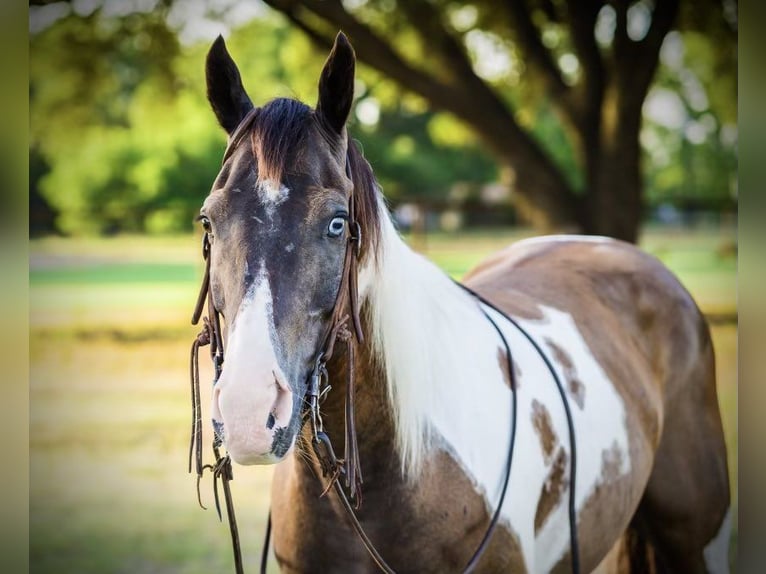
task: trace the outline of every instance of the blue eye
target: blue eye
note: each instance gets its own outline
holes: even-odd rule
[[[345,227],[345,218],[337,216],[333,218],[330,223],[328,229],[328,236],[333,237],[338,237],[342,235],[344,231]]]

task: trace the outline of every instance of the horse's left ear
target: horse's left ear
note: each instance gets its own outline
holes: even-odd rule
[[[319,116],[323,122],[337,133],[341,134],[350,113],[354,93],[355,55],[353,48],[343,32],[338,32],[333,47],[322,71],[319,82],[319,97],[316,109]]]

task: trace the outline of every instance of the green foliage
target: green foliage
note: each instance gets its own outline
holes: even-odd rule
[[[732,211],[737,207],[737,145],[736,66],[726,59],[726,51],[713,44],[715,40],[695,31],[688,31],[670,38],[676,47],[675,56],[665,58],[667,64],[659,69],[654,91],[664,90],[667,97],[676,101],[678,105],[677,124],[667,126],[647,119],[642,135],[645,152],[645,168],[647,199],[650,205],[670,203],[682,208],[701,208]]]
[[[31,38],[30,52],[31,168],[29,181],[35,214],[43,213],[35,227],[47,225],[47,203],[56,215],[55,229],[66,234],[100,234],[118,232],[170,233],[188,230],[218,168],[225,141],[205,99],[204,60],[209,44],[180,45],[176,32],[166,23],[166,7],[152,12],[105,18],[98,10],[86,18],[71,14]],[[680,95],[688,121],[712,126],[703,141],[691,142],[683,130],[646,121],[643,135],[647,197],[650,203],[672,202],[681,205],[731,206],[736,200],[736,71],[711,39],[693,29],[682,33],[684,53],[681,68],[660,67],[656,85]],[[451,115],[430,109],[428,103],[367,66],[359,64],[357,106],[376,109],[373,119],[352,112],[351,134],[360,141],[389,199],[439,201],[457,184],[475,190],[500,176],[495,161],[484,151],[474,131]],[[246,88],[257,106],[276,96],[295,97],[312,104],[316,101],[316,78],[326,55],[284,19],[271,13],[235,29],[226,41],[241,70]],[[490,82],[513,106],[518,121],[551,156],[574,190],[584,190],[581,150],[572,149],[572,140],[536,78],[523,74],[525,63],[501,22],[484,13],[446,3],[442,6],[455,26],[482,26],[508,53],[508,68]],[[396,41],[396,49],[428,65],[429,55],[393,2],[369,1],[356,12],[361,19]],[[552,25],[545,28],[542,38],[558,57],[571,51],[566,35]],[[707,106],[692,105],[685,91],[690,76],[703,88],[708,100]]]
[[[496,165],[471,142],[467,144],[456,141],[443,141],[436,143],[431,136],[433,126],[451,120],[447,117],[428,112],[412,113],[401,109],[383,112],[375,130],[366,130],[362,125],[351,131],[362,145],[366,157],[372,164],[387,197],[392,200],[434,199],[443,198],[456,182],[479,184],[493,179],[496,175]]]
[[[96,13],[84,18],[71,15],[32,39],[30,80],[32,127],[32,147],[50,166],[50,172],[39,179],[40,192],[59,214],[56,227],[64,233],[88,233],[143,230],[154,205],[173,206],[174,191],[168,187],[164,176],[176,166],[180,152],[195,153],[194,139],[200,130],[195,122],[178,121],[186,103],[173,67],[181,49],[174,34],[167,27],[162,13],[135,13],[122,18],[104,19]]]
[[[86,18],[69,15],[32,39],[31,102],[33,123],[32,154],[37,157],[35,182],[44,198],[57,211],[56,228],[66,234],[98,234],[120,232],[168,233],[189,230],[194,217],[217,172],[226,134],[218,127],[205,99],[204,61],[208,43],[182,47],[161,13],[133,14],[127,17],[106,19],[96,13]],[[426,112],[423,101],[406,95],[363,66],[360,72],[360,95],[382,103],[383,110],[376,125],[352,124],[352,134],[359,139],[390,197],[437,197],[457,181],[484,182],[495,178],[495,166],[470,135],[461,140],[431,137],[430,125],[455,123],[451,118]],[[274,97],[296,97],[313,105],[316,97],[316,81],[326,54],[280,20],[269,17],[255,20],[233,32],[227,43],[239,66],[246,89],[257,106]]]

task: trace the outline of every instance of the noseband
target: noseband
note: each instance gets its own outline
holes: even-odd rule
[[[349,517],[353,527],[370,555],[382,572],[395,574],[369,539],[354,512],[362,503],[362,480],[355,423],[355,386],[354,381],[356,345],[364,342],[359,312],[357,271],[362,239],[362,229],[357,218],[354,186],[349,201],[348,230],[341,281],[322,346],[315,357],[306,390],[302,420],[310,422],[312,446],[324,477],[330,478],[321,496],[333,489]],[[197,499],[201,508],[200,482],[206,468],[213,472],[215,505],[218,515],[222,521],[218,491],[218,479],[222,482],[237,574],[244,573],[237,525],[229,482],[234,479],[229,454],[221,455],[222,438],[215,432],[212,448],[216,464],[202,464],[202,418],[199,384],[199,348],[210,344],[210,354],[214,367],[214,386],[217,382],[223,369],[224,351],[219,311],[215,307],[210,287],[211,241],[206,232],[201,246],[206,268],[192,318],[192,325],[198,324],[206,303],[208,314],[203,320],[202,330],[192,344],[190,363],[192,406],[192,422],[188,469],[191,474],[193,459],[196,472]],[[345,450],[343,459],[337,458],[330,437],[324,430],[320,408],[321,400],[330,390],[327,362],[333,357],[338,340],[345,344],[348,364],[345,406]],[[486,532],[463,572],[472,572],[487,548],[500,516],[509,482],[516,434],[517,398],[515,375],[510,347],[503,332],[487,311],[479,304],[479,309],[497,332],[504,346],[511,387],[511,419],[510,442],[501,495]],[[540,354],[559,388],[568,420],[572,461],[570,480],[569,512],[572,571],[579,574],[579,562],[574,498],[576,453],[573,422],[563,386],[554,368],[537,343],[514,319],[470,289],[457,283],[480,303],[493,309],[520,330]],[[249,133],[258,111],[255,107],[245,117],[230,138],[222,163],[226,161]],[[261,572],[266,573],[271,527],[270,512],[261,560]],[[345,170],[347,178],[353,183],[351,155],[347,149]],[[341,475],[344,480],[346,492],[340,481]]]

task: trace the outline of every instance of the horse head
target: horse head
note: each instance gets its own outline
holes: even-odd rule
[[[256,108],[244,88],[239,72],[220,36],[206,57],[207,96],[219,123],[229,135],[229,145],[219,174],[198,216],[209,240],[209,277],[210,301],[225,323],[226,360],[213,392],[212,411],[214,426],[232,459],[241,464],[277,463],[291,450],[300,429],[307,387],[318,356],[334,327],[349,272],[349,241],[359,240],[359,232],[375,212],[370,193],[354,198],[354,179],[372,182],[370,169],[350,142],[345,128],[353,97],[355,53],[342,32],[337,38],[319,78],[317,106],[313,109],[297,100],[280,98]],[[354,256],[366,257],[367,244],[354,246]]]

